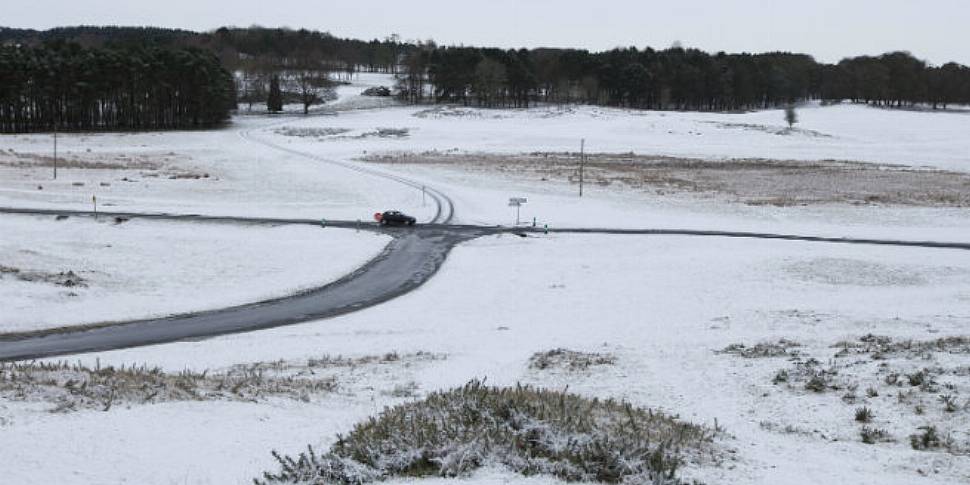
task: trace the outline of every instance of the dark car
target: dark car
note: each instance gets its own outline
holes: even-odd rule
[[[411,226],[415,224],[416,220],[414,217],[404,214],[398,211],[386,211],[381,214],[378,220],[381,225],[407,225]]]

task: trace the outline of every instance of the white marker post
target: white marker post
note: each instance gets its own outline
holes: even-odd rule
[[[581,141],[580,161],[579,176],[579,196],[582,197],[583,195],[584,173],[584,168],[585,156],[584,151],[585,141],[584,137]]]
[[[520,209],[521,205],[527,202],[527,199],[523,197],[513,197],[509,199],[509,207],[516,207],[516,220],[515,224],[517,227],[520,223]]]

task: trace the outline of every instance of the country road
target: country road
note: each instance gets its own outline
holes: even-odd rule
[[[114,322],[24,333],[0,335],[0,361],[19,360],[115,349],[256,330],[326,318],[368,308],[413,290],[432,277],[455,245],[481,236],[508,233],[526,236],[543,234],[544,229],[440,224],[431,223],[410,228],[383,228],[377,224],[352,221],[327,221],[327,227],[350,228],[384,232],[394,238],[382,253],[354,272],[328,285],[292,296],[215,310],[126,322]],[[970,250],[970,243],[933,241],[911,241],[853,238],[837,238],[802,235],[679,229],[558,228],[549,233],[716,237],[745,238],[849,244],[886,245],[958,250]],[[96,216],[159,219],[188,222],[247,224],[321,224],[318,220],[230,217],[166,214],[145,214],[122,212],[102,212]],[[49,209],[0,208],[0,213],[33,215],[95,217],[93,212]]]
[[[411,290],[430,278],[438,269],[451,249],[457,243],[478,235],[474,230],[458,231],[448,229],[401,232],[390,228],[386,231],[394,237],[382,253],[350,274],[325,286],[287,297],[216,310],[126,322],[112,322],[26,333],[0,335],[0,361],[36,358],[139,346],[267,328],[335,316],[375,305]],[[436,189],[400,176],[287,148],[259,139],[246,130],[238,133],[243,139],[315,161],[334,165],[365,175],[387,179],[423,191],[430,196],[436,207],[435,214],[428,223],[448,225],[454,218],[454,205],[449,197]],[[189,221],[253,224],[323,224],[321,220],[225,217],[184,214],[139,214],[119,212],[105,213],[89,213],[93,217],[147,218]],[[42,214],[64,216],[84,214],[72,211],[16,209],[8,208],[0,212]],[[378,229],[376,224],[357,221],[328,221],[326,225],[334,227]]]
[[[296,295],[221,309],[125,322],[112,322],[12,334],[0,334],[0,361],[29,359],[133,347],[263,329],[331,317],[371,307],[415,289],[434,275],[455,245],[481,236],[508,233],[525,237],[547,233],[565,233],[748,238],[827,243],[883,245],[959,250],[970,250],[970,243],[955,241],[914,241],[712,230],[676,229],[553,228],[484,226],[454,224],[455,210],[452,200],[442,192],[419,182],[365,166],[325,158],[274,144],[243,131],[239,133],[243,139],[315,161],[335,165],[365,175],[384,178],[426,192],[436,205],[435,215],[428,221],[413,228],[384,228],[373,222],[349,221],[325,221],[325,226],[383,232],[393,238],[381,254],[353,272],[334,282]],[[51,216],[161,219],[191,223],[263,224],[274,225],[290,224],[321,225],[322,220],[154,213],[100,212],[7,207],[0,209],[0,213]]]

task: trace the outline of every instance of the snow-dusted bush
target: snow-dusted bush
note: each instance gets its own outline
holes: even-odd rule
[[[265,473],[259,484],[300,483],[327,483],[356,484],[398,476],[459,476],[487,464],[502,464],[523,475],[550,474],[566,480],[642,483],[679,483],[674,473],[687,460],[713,450],[714,431],[701,426],[681,422],[665,414],[618,401],[591,399],[568,393],[525,386],[507,387],[490,387],[479,381],[472,381],[462,387],[430,394],[427,398],[385,409],[380,415],[358,424],[348,436],[340,436],[329,452],[318,457],[311,449],[295,458],[274,454],[282,467],[277,473]]]

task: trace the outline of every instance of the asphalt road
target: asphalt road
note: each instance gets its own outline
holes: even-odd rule
[[[329,159],[283,147],[254,137],[247,130],[239,133],[244,139],[312,160],[335,165],[363,174],[386,179],[425,191],[437,207],[429,229],[409,232],[403,228],[381,228],[376,224],[357,221],[327,221],[326,226],[385,231],[394,238],[381,254],[350,274],[328,285],[292,296],[222,309],[126,322],[114,322],[0,336],[0,361],[19,360],[124,348],[262,329],[335,316],[372,306],[407,292],[420,285],[435,273],[455,244],[481,234],[474,229],[456,230],[443,226],[436,229],[434,225],[447,225],[454,217],[453,202],[442,192],[406,178],[361,166]],[[0,212],[63,216],[81,216],[116,218],[145,218],[216,223],[253,224],[322,224],[321,220],[225,217],[184,214],[140,214],[121,212],[86,213],[82,211],[38,210],[6,208]]]
[[[438,269],[453,246],[470,236],[446,231],[416,231],[400,234],[375,258],[352,273],[323,287],[292,296],[222,309],[161,318],[77,328],[68,330],[25,334],[0,342],[0,360],[18,360],[123,348],[262,329],[336,316],[375,305],[412,290],[430,278]]]
[[[360,223],[356,221],[328,221],[326,226],[384,232],[394,238],[382,253],[354,272],[328,285],[296,295],[234,307],[167,317],[13,334],[0,335],[0,361],[28,359],[132,347],[256,330],[332,317],[370,307],[413,290],[432,277],[456,244],[485,235],[505,233],[532,236],[546,232],[541,228],[509,228],[431,223],[408,228],[384,228],[374,223]],[[904,246],[944,249],[970,250],[970,243],[820,237],[816,236],[744,232],[654,229],[563,228],[548,231],[558,233],[754,238],[831,243]],[[146,214],[122,212],[100,212],[97,217],[149,218],[187,222],[246,224],[296,224],[319,225],[320,220],[231,217],[170,214]],[[0,213],[58,216],[94,217],[93,212],[44,209],[0,208]],[[445,209],[439,212],[450,219],[453,209]],[[441,198],[442,205],[451,203],[447,198]]]
[[[372,222],[348,221],[327,221],[326,226],[386,232],[394,238],[381,254],[350,274],[325,286],[292,296],[221,309],[157,318],[0,335],[0,361],[21,360],[133,347],[257,330],[331,317],[370,307],[411,291],[432,277],[455,245],[484,235],[506,233],[528,236],[546,232],[544,228],[526,228],[492,227],[450,224],[454,217],[454,205],[446,195],[435,189],[405,178],[364,167],[327,159],[263,141],[241,131],[242,138],[293,154],[325,163],[335,164],[356,172],[388,179],[425,191],[436,204],[437,210],[431,221],[411,228],[383,228]],[[828,243],[889,245],[945,249],[970,250],[970,243],[822,237],[806,235],[676,229],[556,228],[547,231],[554,233],[592,233],[599,234],[753,238]],[[242,224],[296,224],[321,225],[321,220],[210,216],[183,214],[72,211],[51,209],[0,208],[0,213],[10,213],[55,216],[143,218],[191,222]]]

